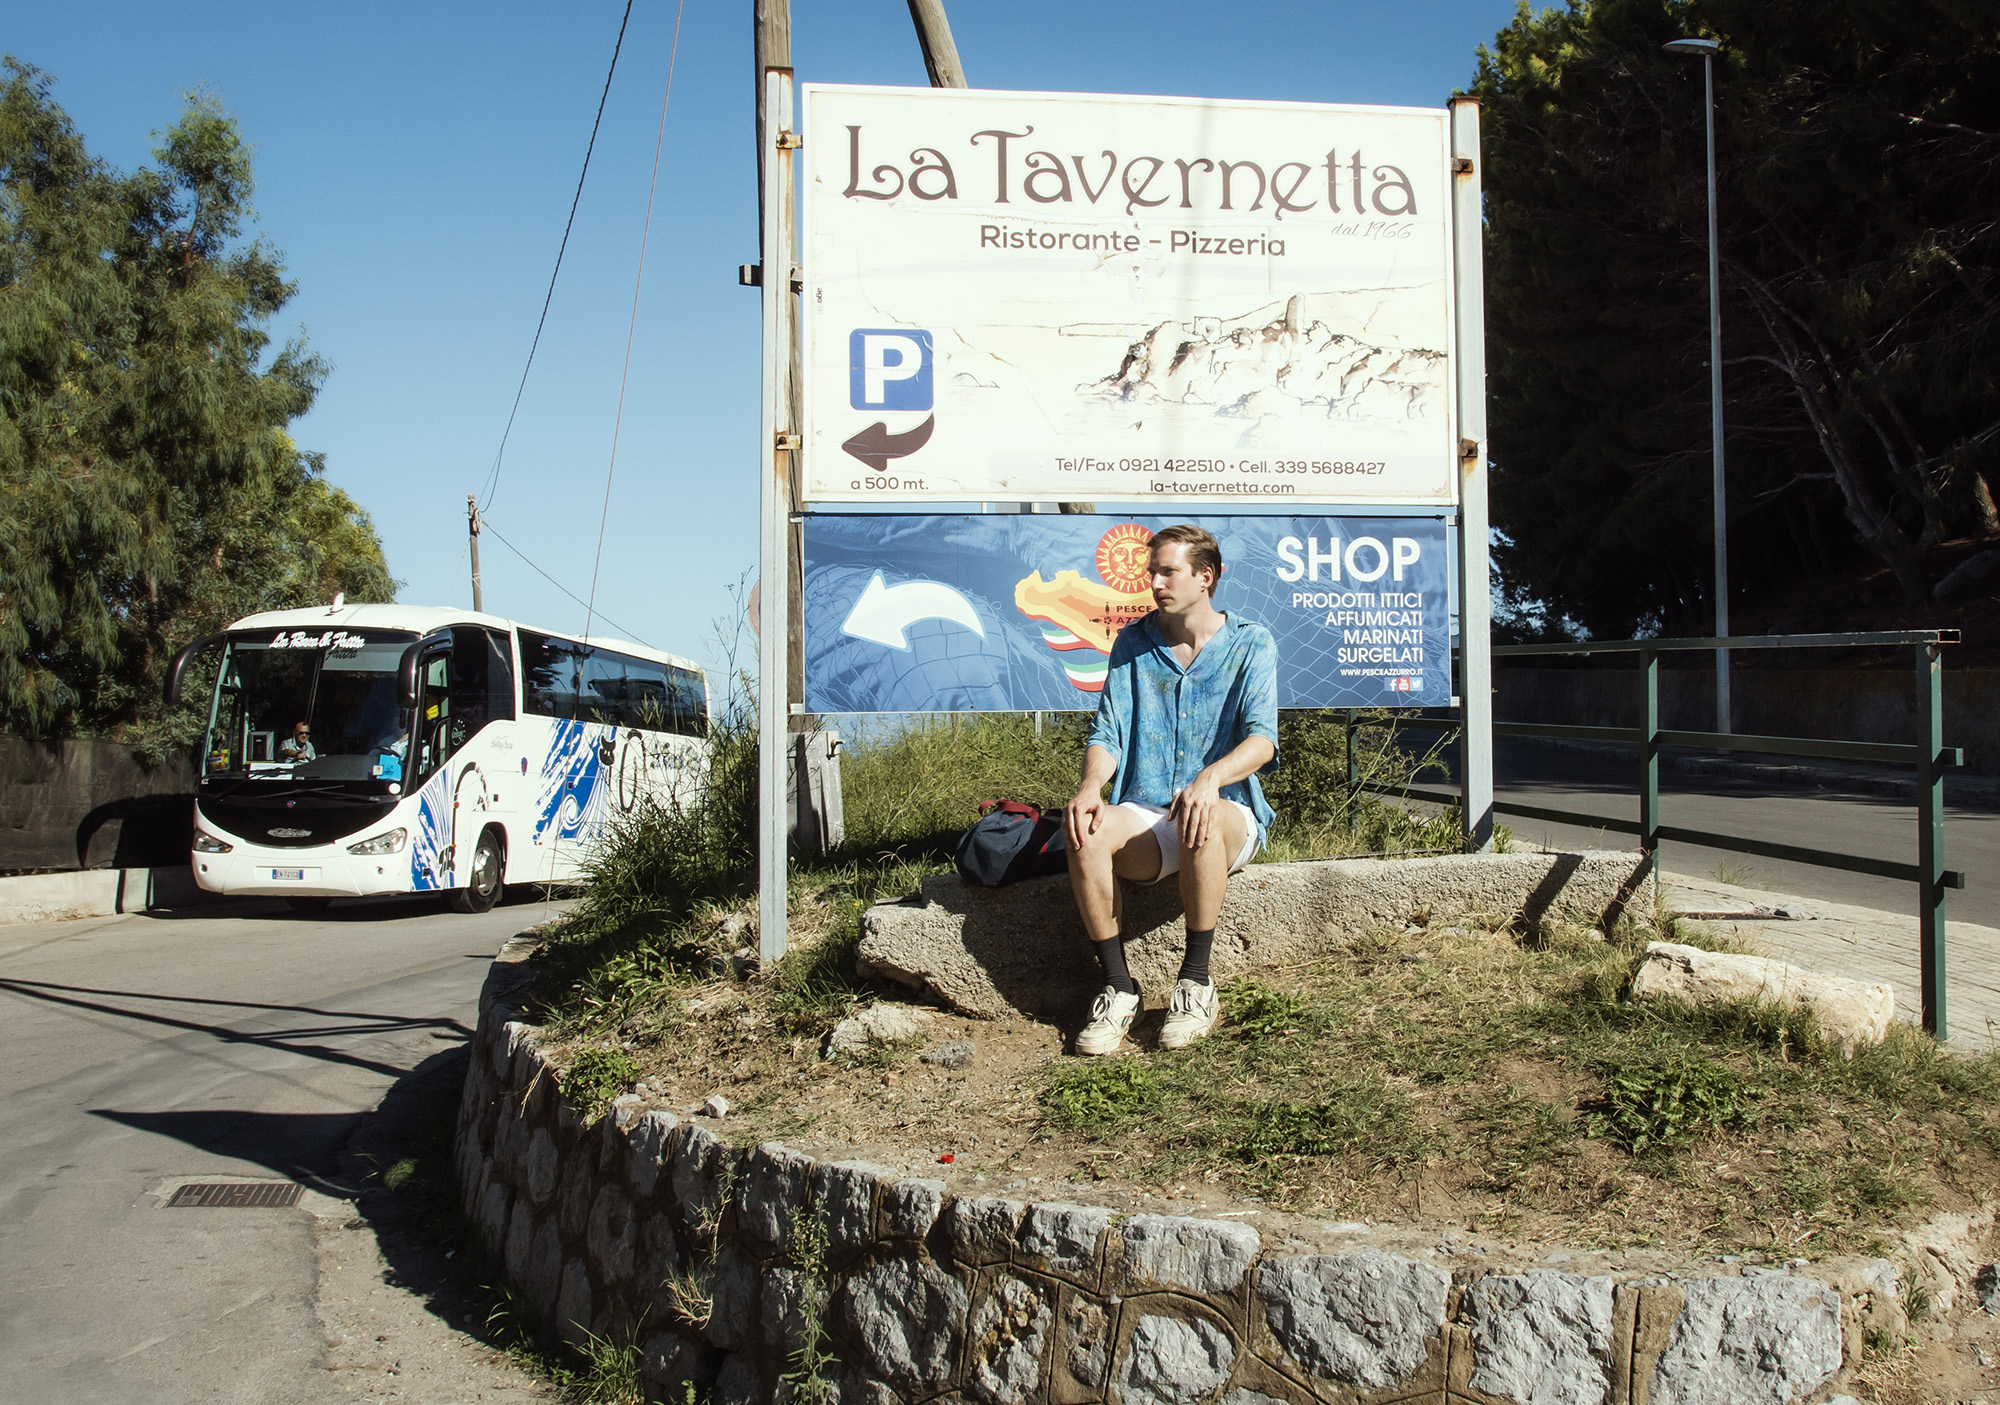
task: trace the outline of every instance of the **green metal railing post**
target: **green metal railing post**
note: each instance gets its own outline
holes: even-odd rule
[[[1920,947],[1920,983],[1923,1027],[1942,1043],[1947,1037],[1945,949],[1946,919],[1943,861],[1943,750],[1940,646],[1934,642],[1918,642],[1914,647],[1918,731],[1917,798]]]
[[[1640,785],[1639,839],[1642,851],[1650,858],[1656,855],[1660,822],[1658,737],[1659,729],[1658,680],[1658,655],[1650,650],[1640,653],[1640,668],[1642,689],[1639,750],[1641,774]]]

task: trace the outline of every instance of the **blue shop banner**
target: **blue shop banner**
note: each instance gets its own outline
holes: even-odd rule
[[[1147,546],[1153,532],[1175,521],[1194,522],[1217,536],[1226,566],[1215,604],[1270,628],[1278,646],[1280,707],[1443,706],[1450,700],[1448,557],[1445,523],[1440,517],[1136,517],[1020,514],[960,516],[818,514],[804,521],[805,706],[816,713],[1094,710],[1117,632],[1151,612]]]

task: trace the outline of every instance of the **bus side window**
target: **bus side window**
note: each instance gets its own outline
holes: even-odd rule
[[[705,684],[701,675],[690,670],[674,667],[668,669],[672,701],[671,729],[684,735],[705,736],[707,732],[707,705]]]
[[[523,673],[524,710],[529,714],[564,719],[577,716],[577,647],[568,642],[523,629],[520,633]]]
[[[505,636],[473,626],[454,628],[450,669],[451,750],[457,750],[488,723],[495,720],[511,720],[514,716],[511,651]]]
[[[412,784],[420,783],[441,766],[455,748],[452,735],[451,653],[439,652],[424,658],[420,668],[420,685],[417,727],[417,765]]]
[[[504,631],[484,630],[487,653],[487,703],[489,720],[511,720],[515,718],[514,660],[512,635]]]

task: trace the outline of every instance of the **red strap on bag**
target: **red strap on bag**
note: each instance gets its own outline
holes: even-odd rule
[[[1034,820],[1041,820],[1043,813],[1040,807],[1029,803],[1007,800],[988,800],[980,803],[978,809],[982,816],[993,810],[997,809],[1000,813],[1024,816]]]

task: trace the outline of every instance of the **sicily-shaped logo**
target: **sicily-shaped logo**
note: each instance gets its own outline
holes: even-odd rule
[[[1046,645],[1059,653],[1065,673],[1074,688],[1089,694],[1103,691],[1109,655],[1120,629],[1153,611],[1149,569],[1150,531],[1137,523],[1122,523],[1109,529],[1098,542],[1093,563],[1098,582],[1089,581],[1076,569],[1060,569],[1046,582],[1038,570],[1016,584],[1016,608],[1039,625]]]

